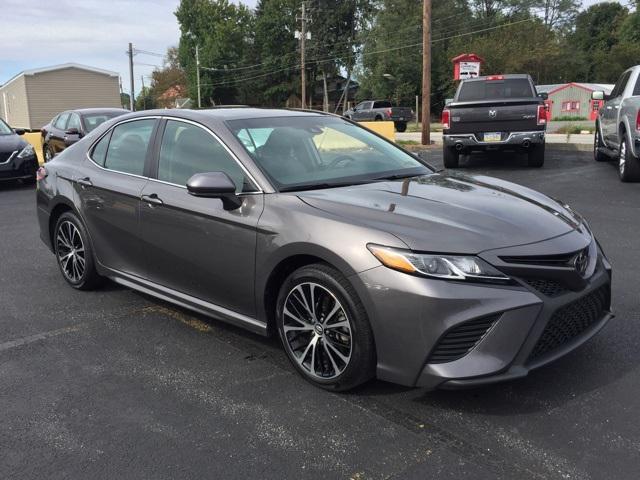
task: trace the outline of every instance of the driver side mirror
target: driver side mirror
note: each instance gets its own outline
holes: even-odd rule
[[[544,100],[547,100],[548,98],[548,93],[546,92],[541,92],[543,93],[538,93],[538,97]]]
[[[16,134],[21,136],[25,134],[26,132],[26,130],[21,128],[17,128],[13,130]]]
[[[229,176],[223,172],[208,172],[206,173],[199,173],[192,176],[187,182],[186,186],[189,193],[194,196],[208,198],[221,198],[225,210],[234,210],[238,208],[242,205],[242,201],[236,194],[236,186]]]
[[[65,131],[65,134],[70,135],[79,135],[81,134],[79,130],[80,129],[73,127],[75,128],[70,128]]]

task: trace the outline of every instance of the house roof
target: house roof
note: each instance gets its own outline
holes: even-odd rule
[[[31,76],[32,75],[71,68],[74,68],[115,77],[120,75],[116,72],[75,63],[67,63],[45,67],[24,70],[13,77],[0,87],[6,86],[23,76],[27,75]]]
[[[553,93],[560,90],[573,86],[587,90],[592,91],[601,90],[605,92],[605,94],[610,94],[613,89],[614,85],[608,84],[593,83],[573,82],[568,83],[560,84],[537,85],[536,89],[538,93]]]

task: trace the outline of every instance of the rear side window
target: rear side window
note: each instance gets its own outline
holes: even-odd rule
[[[634,96],[640,96],[640,75],[639,75],[634,88],[633,95]]]
[[[388,108],[392,107],[391,103],[387,101],[378,101],[374,103],[374,107],[372,108]]]
[[[143,175],[146,156],[152,133],[155,122],[155,119],[144,119],[123,123],[118,125],[113,129],[108,147],[104,164],[104,168],[124,173],[139,175]]]
[[[513,79],[495,80],[483,80],[463,82],[458,97],[457,101],[475,101],[495,99],[530,98],[536,96],[528,79],[524,78],[511,78]]]
[[[107,134],[95,145],[91,154],[92,160],[97,164],[104,167],[107,150],[108,145],[111,134]]]
[[[66,128],[66,124],[70,114],[68,112],[62,114],[58,116],[54,124],[54,127],[61,130],[65,130]]]

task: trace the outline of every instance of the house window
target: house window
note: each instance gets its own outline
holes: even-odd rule
[[[562,102],[561,110],[564,112],[579,112],[580,110],[580,102],[578,101],[564,101],[566,102]]]

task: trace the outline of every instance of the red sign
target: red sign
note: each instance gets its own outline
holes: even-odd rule
[[[480,70],[481,64],[485,62],[482,58],[475,54],[461,54],[452,59],[454,66],[454,80],[458,80],[480,76]]]

